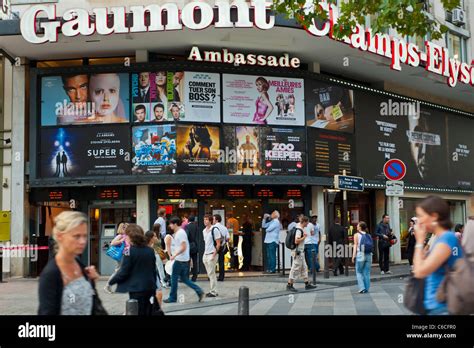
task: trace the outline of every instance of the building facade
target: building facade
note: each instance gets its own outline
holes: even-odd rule
[[[3,181],[2,211],[11,212],[11,233],[2,241],[17,245],[34,245],[39,259],[3,257],[3,272],[15,276],[37,276],[48,259],[48,248],[54,217],[64,210],[81,210],[89,216],[90,238],[84,261],[96,266],[102,274],[109,274],[112,266],[103,253],[120,221],[136,222],[146,230],[154,224],[157,208],[164,207],[168,215],[197,216],[200,225],[205,213],[231,215],[253,230],[251,264],[258,271],[265,261],[262,245],[265,231],[260,228],[263,214],[279,209],[284,230],[299,212],[317,216],[325,232],[337,216],[348,226],[349,242],[357,222],[366,221],[373,232],[385,212],[399,241],[392,249],[392,261],[401,263],[405,256],[407,228],[418,200],[434,192],[449,201],[454,223],[462,223],[473,212],[474,154],[474,111],[472,84],[459,82],[449,87],[449,66],[442,75],[430,72],[421,61],[418,67],[403,63],[400,71],[390,69],[391,59],[366,49],[362,50],[324,36],[312,35],[285,18],[271,14],[262,2],[235,2],[236,7],[225,7],[226,2],[104,1],[76,1],[72,12],[68,1],[29,4],[25,1],[13,1],[9,19],[0,20],[0,47],[3,54],[0,89],[3,138],[13,141],[3,147]],[[450,33],[432,44],[449,49],[450,58],[466,63],[472,58],[469,20],[461,21],[459,12],[446,14],[437,0],[429,6],[432,16],[449,24]],[[402,195],[386,197],[384,163],[397,157],[406,164],[405,188]],[[365,178],[365,191],[348,193],[347,203],[334,187],[334,175],[344,174]],[[427,48],[416,38],[401,39],[391,32],[387,42],[418,45],[421,57]],[[462,10],[466,19],[472,16],[471,4],[464,2]],[[139,14],[150,4],[150,11],[142,23]],[[167,8],[163,21],[152,11]],[[279,259],[289,257],[282,246]],[[235,247],[240,243],[235,230]]]

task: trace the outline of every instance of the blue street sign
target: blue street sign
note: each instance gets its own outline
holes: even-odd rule
[[[348,176],[339,175],[335,175],[335,177],[334,184],[336,189],[354,191],[364,191],[364,179],[360,177]]]

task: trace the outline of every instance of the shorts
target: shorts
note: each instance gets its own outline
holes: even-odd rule
[[[244,160],[244,162],[242,164],[242,168],[252,168],[254,167],[254,163],[253,160]]]

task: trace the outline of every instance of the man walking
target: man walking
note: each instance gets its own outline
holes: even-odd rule
[[[219,258],[218,260],[219,264],[219,274],[218,281],[224,281],[225,275],[225,255],[228,251],[227,247],[230,237],[229,233],[226,227],[222,223],[222,217],[218,214],[213,215],[213,230],[215,226],[218,229],[221,236],[221,245],[218,250]]]
[[[203,262],[205,266],[210,283],[210,291],[206,295],[206,297],[218,297],[217,288],[216,265],[218,261],[218,251],[221,245],[221,236],[218,228],[212,226],[213,216],[205,214],[204,219],[204,223],[205,227],[203,231],[203,235],[205,247],[203,258]]]
[[[306,262],[304,256],[304,242],[307,237],[307,235],[304,231],[307,226],[309,221],[308,217],[304,216],[300,218],[300,223],[297,224],[296,229],[295,241],[296,247],[292,252],[293,262],[291,269],[287,286],[287,291],[298,292],[294,287],[295,280],[299,278],[303,278],[305,283],[305,290],[308,290],[316,288],[316,286],[309,283],[308,278],[308,270]]]
[[[188,219],[188,224],[184,227],[188,237],[190,248],[190,256],[192,263],[192,276],[191,281],[195,282],[197,280],[198,272],[198,227],[195,216],[191,214]]]
[[[313,257],[315,258],[316,272],[319,272],[320,266],[318,260],[319,243],[321,239],[320,228],[319,224],[317,222],[317,216],[311,216],[311,222],[309,222],[305,230],[307,237],[304,242],[305,259],[310,270],[314,273],[313,264]]]
[[[186,285],[193,289],[196,293],[200,303],[204,297],[204,293],[202,289],[194,283],[189,280],[189,263],[190,259],[189,246],[189,242],[185,231],[181,227],[181,218],[175,216],[170,219],[169,224],[170,230],[172,231],[174,240],[172,254],[170,261],[174,261],[171,278],[171,289],[169,298],[163,301],[166,303],[173,303],[177,302],[178,278]]]
[[[164,241],[166,234],[167,229],[166,228],[166,209],[164,208],[159,208],[157,212],[158,217],[155,221],[154,224],[159,224],[160,226],[160,236],[162,249],[165,250],[166,248]]]
[[[336,218],[334,225],[330,227],[329,232],[329,243],[333,249],[334,272],[334,276],[337,276],[337,269],[341,275],[344,274],[344,267],[343,258],[338,255],[337,251],[342,249],[338,247],[341,245],[344,251],[345,237],[346,233],[344,227],[340,225],[341,221],[340,218]]]
[[[273,274],[276,273],[276,256],[280,233],[280,223],[279,219],[280,215],[276,209],[271,215],[271,220],[267,220],[270,216],[268,214],[264,214],[262,224],[262,228],[266,229],[266,234],[264,242],[266,253],[266,271],[263,273],[269,273]]]
[[[389,225],[390,219],[389,215],[383,214],[382,220],[379,224],[376,229],[376,235],[378,239],[379,265],[382,275],[389,274],[393,273],[389,270],[389,256],[391,244],[390,241],[391,234],[391,230]]]

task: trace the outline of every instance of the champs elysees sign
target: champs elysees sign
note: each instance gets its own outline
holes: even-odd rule
[[[217,28],[250,28],[254,27],[264,30],[272,29],[275,24],[275,18],[270,12],[271,3],[264,0],[254,0],[249,3],[242,0],[215,0],[213,5],[199,1],[193,1],[181,7],[175,3],[156,4],[125,7],[95,8],[90,11],[79,8],[69,9],[62,14],[62,18],[58,17],[55,4],[32,5],[21,17],[21,33],[28,42],[36,44],[57,42],[60,31],[64,36],[73,37],[78,35],[89,36],[95,34],[102,35],[180,30],[187,28],[193,30],[200,30],[213,26]],[[449,57],[448,50],[429,41],[425,41],[425,52],[414,44],[399,38],[393,38],[386,34],[372,34],[371,29],[358,25],[353,30],[353,34],[341,40],[353,48],[379,55],[392,60],[391,68],[400,71],[403,64],[418,68],[424,61],[426,71],[447,77],[448,86],[455,87],[458,82],[474,85],[474,67]],[[338,7],[321,0],[319,4],[328,14],[328,20],[319,27],[315,24],[305,29],[312,35],[319,37],[327,36],[335,40],[333,28],[339,17]],[[236,7],[238,14],[236,22],[231,20],[231,7]],[[133,19],[133,25],[128,25],[126,19],[129,12]],[[113,24],[108,21],[108,15],[113,16]],[[163,22],[163,16],[166,16],[166,26]],[[198,12],[202,15],[199,17],[194,15]],[[149,21],[144,20],[149,14]],[[253,12],[253,23],[250,19]],[[38,17],[43,20],[37,22]]]

